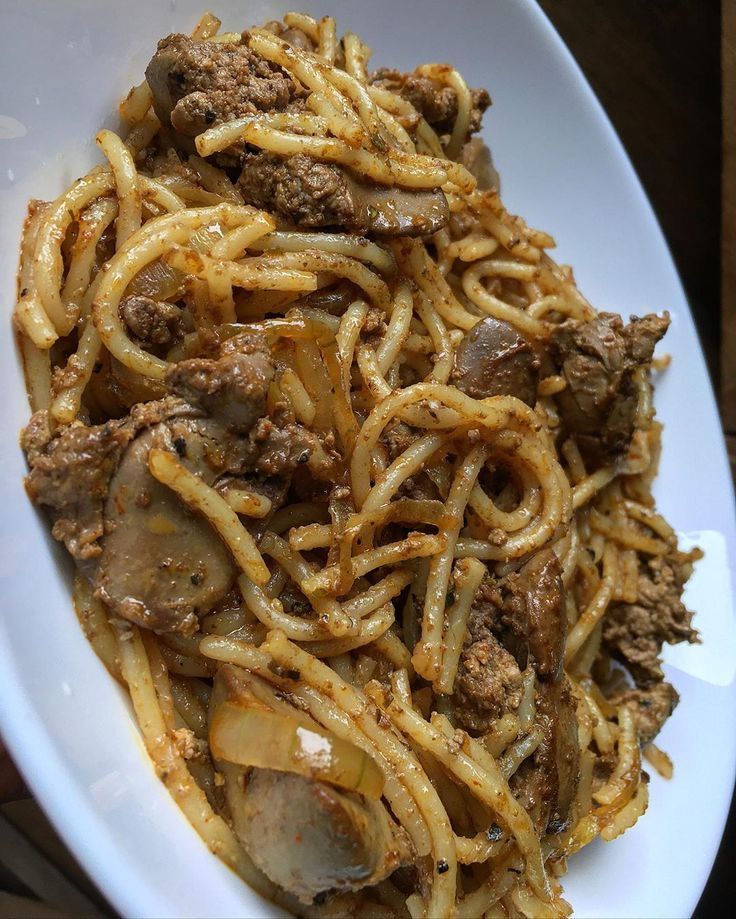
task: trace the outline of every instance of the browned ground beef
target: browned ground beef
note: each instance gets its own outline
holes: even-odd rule
[[[295,466],[309,457],[314,438],[296,424],[279,425],[265,416],[265,397],[274,372],[265,338],[245,334],[229,341],[218,358],[185,360],[173,366],[166,379],[170,397],[134,406],[127,417],[91,427],[77,422],[51,431],[46,413],[36,413],[21,440],[31,466],[26,485],[31,498],[49,511],[54,521],[53,536],[63,540],[113,614],[161,632],[174,630],[193,631],[199,618],[229,593],[236,572],[229,552],[206,521],[189,510],[173,491],[156,481],[147,468],[152,447],[175,453],[184,465],[210,485],[226,482],[260,491],[277,503],[285,494]]]
[[[149,298],[145,296],[129,296],[120,303],[120,315],[133,337],[148,347],[157,347],[169,345],[180,335],[182,327],[181,309],[174,304]]]
[[[440,134],[451,132],[457,116],[458,108],[457,94],[451,87],[439,86],[429,79],[412,73],[407,74],[391,69],[380,69],[372,77],[374,82],[384,85],[398,92],[409,101],[434,129]],[[469,136],[480,130],[482,115],[492,102],[486,89],[471,89],[471,109],[469,131]]]
[[[662,681],[646,689],[633,689],[610,698],[610,702],[615,705],[627,704],[632,706],[635,716],[637,731],[640,742],[644,744],[651,742],[656,736],[679,702],[679,695],[670,683]]]
[[[651,314],[640,319],[634,318],[626,326],[619,315],[602,313],[590,321],[567,320],[554,328],[549,344],[550,354],[568,386],[556,397],[562,421],[568,432],[574,435],[583,455],[594,464],[600,464],[626,451],[633,435],[638,393],[632,376],[634,369],[650,363],[656,342],[666,333],[670,317]]]
[[[186,136],[195,136],[213,125],[258,112],[283,111],[301,95],[301,91],[287,74],[252,51],[244,44],[236,44],[199,41],[181,34],[173,34],[161,40],[156,53],[147,67],[146,76],[153,92],[155,112],[164,125],[171,124],[176,131]]]
[[[646,686],[663,679],[663,674],[660,658],[663,644],[697,640],[697,632],[691,627],[692,613],[682,603],[681,597],[686,577],[675,558],[653,557],[640,566],[637,601],[633,604],[619,603],[611,604],[604,619],[603,640],[611,654],[625,664],[639,686]]]

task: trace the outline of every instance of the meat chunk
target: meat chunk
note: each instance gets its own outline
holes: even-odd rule
[[[134,406],[129,416],[97,426],[69,425],[51,433],[45,414],[35,416],[22,438],[30,466],[27,487],[32,500],[49,509],[54,519],[54,536],[63,540],[112,613],[158,631],[195,630],[198,618],[226,595],[236,574],[230,554],[206,519],[190,511],[177,496],[149,474],[147,462],[151,447],[174,451],[188,469],[216,488],[222,482],[249,487],[268,495],[275,502],[285,494],[294,466],[308,457],[313,442],[297,424],[283,428],[262,417],[273,368],[263,339],[242,335],[228,343],[230,350],[217,359],[183,361],[168,372],[167,385],[180,395]]]
[[[284,111],[301,93],[289,75],[242,44],[199,41],[181,34],[174,34],[162,39],[146,70],[146,77],[153,94],[156,114],[164,125],[170,125],[179,133],[188,137],[196,136],[214,125],[258,112]]]
[[[273,372],[269,351],[264,336],[239,336],[240,350],[225,355],[217,360],[197,359],[186,360],[174,365],[167,375],[167,383],[172,391],[208,415],[216,416],[219,421],[234,431],[248,431],[265,412],[265,397]]]
[[[575,701],[567,677],[558,680],[539,684],[536,700],[535,726],[542,731],[542,740],[533,755],[523,763],[511,782],[514,792],[531,815],[539,832],[559,833],[568,825],[570,807],[574,799],[579,779],[579,750]]]
[[[167,346],[180,336],[182,329],[181,310],[174,304],[144,296],[129,296],[122,301],[119,308],[121,317],[131,334],[140,342],[149,348]]]
[[[508,647],[513,649],[520,666],[527,666],[530,662],[541,680],[557,680],[561,677],[567,624],[564,606],[560,567],[556,554],[549,548],[535,554],[518,572],[508,575],[505,581],[505,595],[499,621],[501,632]]]
[[[31,499],[48,510],[54,522],[52,532],[54,538],[63,542],[72,556],[81,561],[94,558],[101,553],[99,541],[103,534],[103,510],[108,492],[110,478],[131,435],[126,426],[115,420],[91,427],[80,424],[68,425],[53,436],[48,424],[48,414],[44,411],[36,413],[21,437],[21,445],[28,457],[30,472],[26,479],[26,489]]]
[[[255,863],[271,880],[308,904],[321,893],[356,890],[379,882],[410,859],[410,846],[404,830],[394,824],[381,801],[370,801],[355,793],[342,792],[327,784],[290,773],[257,768],[252,770],[245,787],[245,819],[237,822],[241,841]]]
[[[344,171],[334,166],[318,162],[307,156],[300,154],[283,159],[265,152],[247,156],[238,185],[245,201],[259,207],[271,208],[284,217],[304,226],[344,225],[353,219],[354,207],[348,189]]]
[[[640,319],[634,317],[627,326],[618,315],[602,313],[590,321],[567,320],[553,330],[548,347],[558,370],[568,385],[557,397],[561,418],[567,430],[574,435],[583,455],[590,461],[597,464],[609,461],[627,450],[633,434],[637,402],[637,394],[632,374],[636,368],[647,365],[651,360],[656,343],[665,333],[669,324],[668,314],[661,317],[651,314]]]
[[[518,708],[521,700],[521,690],[522,676],[514,657],[500,645],[491,635],[466,645],[462,652],[455,683],[454,702],[457,721],[463,728],[479,734],[487,732],[495,720],[505,714]]]
[[[450,210],[442,190],[415,190],[371,184],[357,180],[349,171],[333,165],[319,162],[301,153],[284,159],[266,153],[257,153],[246,157],[238,186],[246,203],[274,210],[286,219],[307,227],[344,226],[358,232],[391,235],[418,235],[432,233],[447,225]]]
[[[403,98],[407,99],[435,130],[439,134],[451,133],[458,113],[458,102],[455,90],[447,86],[440,86],[428,78],[419,76],[413,73],[403,74],[396,70],[382,69],[373,74],[373,83],[378,83],[398,92]],[[480,130],[482,115],[492,102],[487,90],[481,89],[470,89],[471,99],[471,109],[468,136]]]
[[[281,427],[275,424],[268,418],[264,417],[259,420],[250,433],[250,442],[254,445],[256,454],[253,465],[258,472],[267,477],[279,477],[291,472],[296,464],[307,462],[312,446],[312,438],[300,425],[292,424]]]
[[[477,641],[493,636],[512,655],[521,670],[532,664],[540,680],[557,680],[561,677],[567,622],[564,609],[562,584],[558,559],[552,550],[547,549],[538,552],[517,572],[511,573],[499,581],[486,578],[479,588],[469,617],[468,632],[470,639]]]
[[[476,399],[500,395],[512,395],[533,406],[536,401],[539,361],[530,343],[508,323],[489,317],[475,324],[466,334],[456,352],[453,379],[457,388]]]
[[[633,708],[639,741],[643,746],[653,741],[679,702],[679,695],[670,683],[663,681],[653,685],[647,689],[632,689],[613,697],[609,701],[614,705],[628,704]]]
[[[638,687],[647,687],[664,679],[660,657],[663,643],[675,644],[684,641],[697,642],[697,632],[691,627],[692,613],[682,603],[681,596],[686,578],[676,558],[655,557],[640,565],[637,602],[633,604],[615,603],[608,608],[603,627],[603,641],[610,653],[628,667]]]

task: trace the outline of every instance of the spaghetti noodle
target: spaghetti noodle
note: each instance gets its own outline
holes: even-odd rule
[[[653,349],[668,321],[654,315],[630,322],[596,312],[547,252],[554,240],[506,211],[473,134],[490,99],[448,65],[428,64],[409,74],[367,71],[370,49],[352,32],[339,39],[333,19],[292,14],[244,33],[218,33],[220,23],[206,13],[192,35],[163,39],[143,81],[120,104],[127,137],[103,129],[96,140],[106,160],[48,205],[33,201],[23,237],[15,322],[34,415],[22,438],[30,466],[27,491],[52,514],[53,532],[80,563],[74,599],[86,635],[113,676],[127,687],[146,746],[168,788],[208,847],[261,893],[299,914],[433,917],[570,915],[558,881],[568,857],[596,837],[613,840],[645,813],[648,792],[641,754],[666,775],[673,765],[651,742],[678,699],[658,665],[662,642],[695,637],[679,595],[699,552],[683,553],[650,495],[661,441],[651,402]]]

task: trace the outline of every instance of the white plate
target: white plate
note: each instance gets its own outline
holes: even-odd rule
[[[650,811],[634,830],[613,845],[595,844],[574,859],[564,887],[579,916],[685,916],[691,913],[704,886],[721,836],[733,781],[736,750],[733,624],[729,565],[736,544],[731,483],[714,401],[688,307],[660,230],[618,139],[567,50],[537,7],[527,0],[458,2],[327,0],[303,5],[311,11],[337,14],[339,27],[354,29],[376,49],[375,62],[407,69],[423,61],[450,60],[460,67],[471,85],[489,87],[495,102],[485,121],[508,208],[556,235],[560,260],[573,263],[580,286],[597,307],[626,313],[670,309],[674,320],[665,344],[676,360],[658,385],[656,405],[666,427],[662,472],[657,487],[662,509],[681,532],[703,531],[710,555],[688,594],[707,642],[702,649],[678,649],[669,675],[683,699],[660,739],[677,764],[673,782],[653,778]],[[191,29],[205,0],[111,3],[76,0],[18,3],[0,0],[3,27],[0,36],[0,287],[5,317],[0,356],[3,422],[0,443],[0,507],[4,526],[0,566],[0,704],[3,734],[34,792],[82,864],[117,909],[131,916],[271,916],[273,908],[257,899],[205,849],[153,774],[123,698],[85,643],[70,606],[67,562],[21,490],[23,465],[16,434],[28,417],[20,370],[9,332],[19,231],[28,197],[53,197],[96,160],[92,139],[100,125],[114,126],[117,100],[142,73],[160,35]],[[226,2],[215,6],[226,27],[237,29],[278,15],[289,7],[266,2]]]

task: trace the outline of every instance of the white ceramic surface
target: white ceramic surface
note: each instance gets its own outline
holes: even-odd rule
[[[612,845],[595,844],[574,859],[564,887],[579,916],[689,916],[705,884],[722,831],[733,781],[736,750],[733,623],[730,568],[736,544],[732,489],[713,398],[687,304],[657,223],[613,130],[564,46],[532,0],[462,0],[450,5],[429,0],[303,3],[311,12],[337,14],[340,28],[353,28],[375,48],[375,62],[407,69],[423,61],[450,60],[460,67],[471,85],[488,86],[495,101],[485,120],[508,207],[556,236],[560,260],[573,263],[580,286],[598,308],[630,313],[669,308],[674,319],[665,344],[676,360],[658,384],[656,405],[666,426],[662,472],[656,489],[662,508],[677,529],[705,543],[710,553],[687,594],[707,643],[668,654],[670,676],[683,699],[660,739],[677,764],[673,782],[653,778],[650,811],[634,830]],[[100,125],[115,126],[116,100],[140,77],[160,35],[191,29],[202,6],[190,0],[109,2],[86,0],[0,0],[0,299],[4,316],[0,358],[2,421],[0,444],[0,513],[2,517],[0,655],[0,711],[2,731],[31,787],[74,852],[116,908],[129,916],[252,916],[274,914],[206,851],[153,774],[122,696],[87,646],[69,603],[68,564],[22,492],[23,462],[16,435],[28,417],[21,376],[10,333],[19,229],[28,197],[54,197],[97,159],[92,139]],[[277,16],[289,6],[267,2],[218,2],[213,7],[230,29]]]

